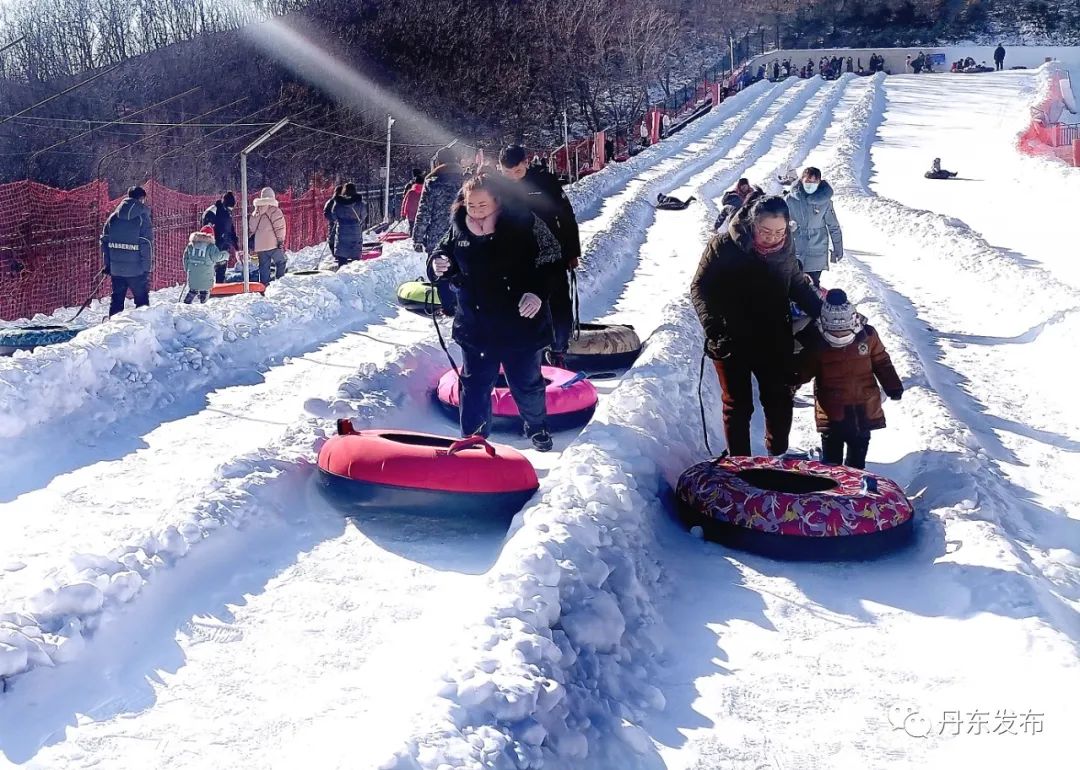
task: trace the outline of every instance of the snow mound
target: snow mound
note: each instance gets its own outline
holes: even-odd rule
[[[661,574],[650,553],[654,542],[652,519],[664,515],[663,501],[677,477],[701,452],[700,420],[694,417],[701,330],[683,299],[667,310],[664,324],[649,338],[639,363],[601,404],[597,414],[546,481],[542,500],[517,517],[508,541],[491,574],[492,610],[444,678],[437,723],[382,766],[397,770],[505,767],[648,767],[660,764],[656,749],[638,724],[645,714],[664,708],[664,696],[651,684],[665,649],[655,598],[660,595]]]
[[[362,313],[370,314],[387,304],[401,282],[415,277],[422,269],[420,257],[404,242],[387,247],[381,259],[350,265],[335,274],[307,276],[287,275],[269,286],[265,296],[252,295],[212,300],[204,305],[160,304],[131,311],[87,330],[68,342],[0,359],[0,437],[10,439],[25,435],[31,428],[80,412],[103,425],[127,416],[133,408],[147,410],[170,403],[180,393],[217,382],[243,368],[258,367],[268,359],[287,354],[336,331]],[[322,247],[307,250],[314,257]]]

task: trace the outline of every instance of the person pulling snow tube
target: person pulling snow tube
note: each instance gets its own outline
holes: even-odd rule
[[[572,338],[565,359],[567,368],[577,371],[595,372],[616,369],[625,369],[632,365],[642,350],[642,343],[632,325],[587,323],[578,325],[579,333]]]
[[[684,471],[678,482],[676,494],[680,516],[689,526],[701,526],[706,538],[729,546],[779,559],[806,560],[861,559],[900,547],[908,542],[913,534],[914,509],[896,482],[869,472],[806,460],[759,457],[721,457],[699,463]]]
[[[441,303],[434,285],[419,278],[415,280],[403,283],[397,290],[397,300],[399,304],[408,310],[430,317],[433,313],[441,309]]]
[[[37,348],[69,341],[85,328],[56,325],[29,325],[27,326],[11,327],[0,329],[0,356],[11,356],[17,351],[31,351]]]
[[[210,297],[225,297],[245,294],[243,282],[230,282],[228,283],[215,283],[210,292]],[[257,281],[249,281],[249,293],[255,293],[264,294],[266,289],[265,285]]]
[[[355,430],[350,420],[338,420],[338,435],[331,437],[320,449],[318,460],[320,482],[329,497],[345,508],[389,510],[404,513],[450,514],[455,515],[480,513],[486,516],[509,517],[521,509],[540,486],[535,469],[523,455],[511,447],[490,444],[479,436],[458,440],[434,435],[402,430]]]
[[[541,372],[546,384],[545,392],[549,430],[556,431],[570,429],[587,423],[594,413],[599,398],[595,386],[587,379],[585,374],[548,366],[541,366]],[[492,393],[492,427],[497,430],[521,431],[522,421],[502,371]],[[460,386],[457,370],[451,369],[440,378],[435,394],[437,402],[449,418],[457,421],[459,416],[460,396]]]

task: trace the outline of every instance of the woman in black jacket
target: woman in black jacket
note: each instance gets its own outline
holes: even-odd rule
[[[339,266],[360,259],[363,249],[364,231],[366,220],[366,204],[353,183],[348,183],[343,186],[340,194],[336,195],[331,204],[328,217],[333,233],[333,254]]]
[[[460,427],[463,436],[488,435],[491,419],[491,394],[502,366],[513,397],[525,423],[525,431],[538,451],[549,451],[553,445],[547,426],[544,380],[541,373],[541,355],[552,339],[550,315],[543,306],[549,295],[552,270],[559,265],[561,254],[558,242],[548,228],[527,209],[501,205],[495,181],[482,174],[466,181],[450,215],[450,228],[429,259],[428,274],[433,280],[448,281],[457,289],[458,309],[454,317],[453,338],[462,348]]]
[[[814,319],[820,314],[821,302],[794,256],[788,207],[780,196],[765,197],[759,189],[751,193],[726,230],[713,236],[706,248],[691,285],[691,297],[705,333],[705,353],[712,359],[723,393],[724,428],[729,453],[734,456],[751,455],[750,426],[753,407],[752,377],[756,378],[766,422],[766,448],[772,456],[787,452],[793,409],[792,387],[795,383],[794,341],[789,301],[793,301]]]

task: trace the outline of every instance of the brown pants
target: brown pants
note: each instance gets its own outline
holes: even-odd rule
[[[723,394],[723,413],[725,437],[729,454],[733,456],[751,456],[750,424],[754,408],[751,375],[757,379],[760,398],[766,421],[766,448],[771,455],[780,455],[787,451],[793,413],[793,397],[789,383],[790,376],[782,366],[759,361],[748,361],[741,358],[730,357],[724,360],[714,360],[714,365]]]

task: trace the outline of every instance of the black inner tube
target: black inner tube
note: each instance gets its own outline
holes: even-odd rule
[[[448,448],[452,446],[455,441],[451,439],[437,437],[400,433],[381,433],[379,437],[392,441],[408,445],[421,446],[429,446],[443,448]]]
[[[735,473],[739,478],[760,489],[784,493],[804,494],[831,490],[840,486],[830,478],[819,476],[765,468],[750,468]]]

